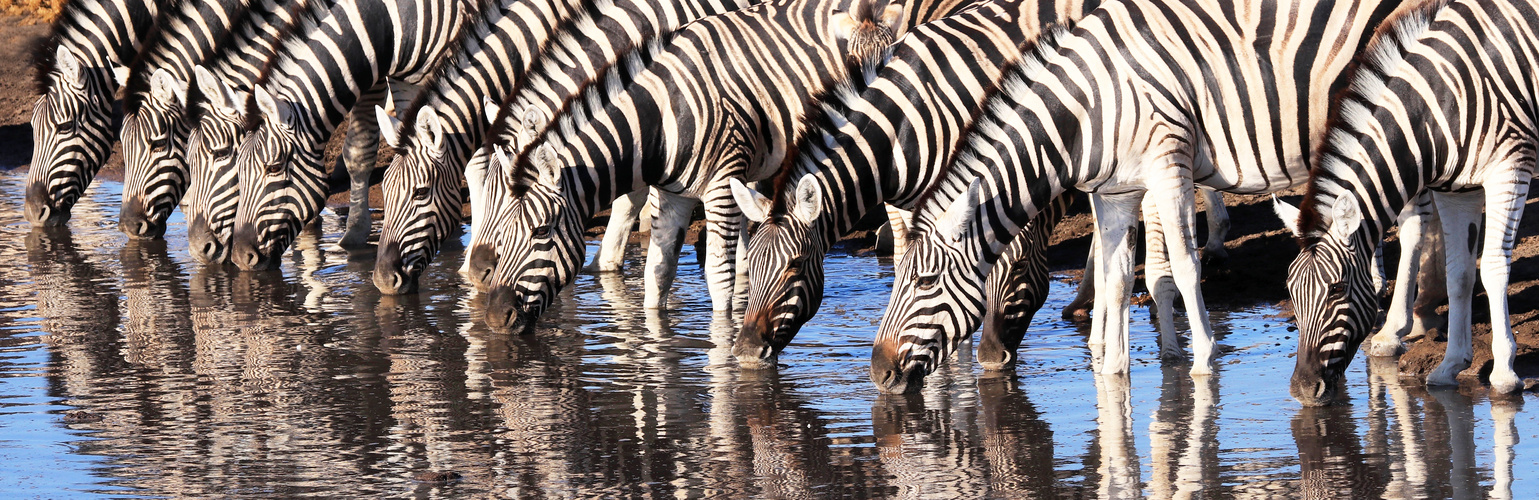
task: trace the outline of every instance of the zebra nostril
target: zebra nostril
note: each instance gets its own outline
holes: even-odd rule
[[[146,221],[140,221],[138,225],[138,234],[141,236],[149,235],[152,229],[151,225]]]

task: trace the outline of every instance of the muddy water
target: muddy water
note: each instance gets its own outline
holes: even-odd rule
[[[1395,380],[1394,369],[1358,360],[1350,374],[1350,406],[1305,410],[1286,396],[1295,340],[1268,308],[1213,312],[1222,349],[1217,375],[1194,381],[1180,364],[1161,365],[1146,309],[1135,309],[1133,373],[1125,378],[1092,375],[1082,333],[1050,313],[1039,316],[1016,375],[987,374],[965,362],[942,368],[921,395],[879,397],[866,379],[869,339],[885,304],[891,263],[840,254],[828,260],[830,299],[771,374],[739,371],[730,357],[731,321],[712,317],[693,253],[686,251],[673,313],[662,316],[643,310],[638,270],[619,276],[582,276],[533,335],[511,337],[488,331],[478,320],[478,301],[454,272],[462,249],[450,248],[424,279],[426,294],[397,298],[380,296],[369,282],[371,256],[328,248],[341,227],[329,211],[320,232],[305,236],[280,273],[245,273],[203,268],[189,259],[179,214],[165,242],[130,243],[115,230],[116,184],[96,185],[65,231],[34,231],[21,219],[20,174],[0,176],[0,497],[167,496],[219,497],[348,496],[1002,497],[1416,498],[1522,496],[1539,486],[1539,425],[1520,399],[1491,402],[1481,390],[1429,390]],[[452,471],[462,478],[446,483],[418,480],[420,474]],[[1069,284],[1055,283],[1055,300],[1069,296]]]

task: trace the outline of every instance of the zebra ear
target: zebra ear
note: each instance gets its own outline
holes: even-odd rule
[[[289,123],[289,111],[286,104],[281,104],[261,85],[254,87],[255,99],[258,109],[269,121],[276,120],[278,123],[286,125]]]
[[[59,79],[57,83],[77,88],[83,87],[83,81],[80,64],[77,58],[65,47],[61,45],[56,49],[55,60],[55,67],[60,73]]]
[[[208,102],[215,107],[224,108],[229,107],[226,99],[228,95],[221,82],[215,77],[205,68],[201,64],[193,67],[193,83],[198,87],[199,91]]]
[[[739,208],[750,221],[757,222],[762,222],[768,218],[771,201],[756,191],[745,185],[739,178],[733,177],[729,180],[733,197]]]
[[[832,16],[830,27],[831,33],[836,40],[841,41],[846,41],[859,28],[859,23],[849,12],[840,12]],[[856,0],[860,2],[865,0]]]
[[[151,93],[157,99],[163,102],[171,102],[184,103],[186,99],[186,83],[179,80],[163,67],[155,71],[151,78]]]
[[[1284,225],[1295,238],[1300,237],[1298,227],[1299,209],[1292,205],[1282,201],[1273,193],[1272,198],[1274,211],[1281,220]]]
[[[401,121],[393,116],[382,106],[375,105],[375,113],[381,135],[381,139],[391,148],[400,148],[399,133],[399,128],[401,125]]]
[[[496,124],[496,119],[501,109],[500,104],[489,97],[483,96],[483,103],[485,116],[488,124]]]
[[[531,134],[537,133],[545,128],[548,120],[542,111],[532,106],[527,106],[523,111],[520,118],[522,128],[527,132]]]
[[[902,37],[905,33],[906,27],[904,24],[904,6],[893,3],[886,6],[883,10],[879,17],[882,24],[886,25],[893,34],[894,39]]]
[[[802,221],[810,224],[818,218],[823,212],[822,197],[822,188],[813,174],[806,174],[798,181],[795,192],[795,215]]]
[[[966,192],[951,203],[938,222],[937,227],[940,232],[950,238],[952,242],[960,241],[963,237],[967,236],[980,203],[981,181],[975,178],[970,185]]]
[[[1349,243],[1351,235],[1357,231],[1361,225],[1362,215],[1355,197],[1349,194],[1344,194],[1336,199],[1331,208],[1332,212],[1332,222],[1330,228],[1330,234],[1342,243]]]
[[[423,106],[418,113],[416,123],[416,131],[419,135],[427,138],[430,145],[431,143],[436,150],[442,151],[444,146],[443,127],[438,114],[429,106]]]
[[[487,168],[489,171],[494,169],[499,172],[505,172],[511,166],[512,162],[504,148],[492,146],[492,152],[490,164]]]
[[[553,147],[548,143],[540,145],[536,151],[534,162],[539,172],[539,182],[550,187],[559,189],[561,178],[561,169],[556,160],[557,154]]]

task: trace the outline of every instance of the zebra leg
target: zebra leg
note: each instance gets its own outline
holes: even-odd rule
[[[1191,347],[1193,355],[1192,375],[1197,376],[1210,374],[1214,344],[1201,287],[1201,258],[1197,248],[1195,236],[1194,187],[1184,173],[1190,171],[1184,168],[1175,168],[1180,164],[1171,164],[1169,168],[1171,175],[1152,178],[1151,189],[1163,194],[1154,198],[1163,226],[1163,235],[1175,284],[1183,299],[1191,332]]]
[[[615,200],[611,208],[610,218],[600,245],[592,261],[584,270],[592,272],[619,272],[623,267],[626,248],[632,228],[639,217],[642,208],[646,205],[649,188],[643,188],[627,194]]]
[[[1086,258],[1081,282],[1079,284],[1075,298],[1063,309],[1061,317],[1066,320],[1083,322],[1089,319],[1095,292],[1095,284],[1096,260],[1099,253],[1100,243],[1099,234],[1093,231],[1091,246]]]
[[[655,199],[657,203],[652,212],[653,219],[650,225],[651,232],[644,279],[645,290],[644,305],[647,309],[661,309],[666,305],[677,270],[678,258],[693,212],[698,200],[659,190]]]
[[[1371,338],[1367,351],[1370,356],[1383,357],[1394,356],[1404,351],[1402,340],[1410,326],[1411,309],[1416,293],[1416,277],[1419,271],[1420,255],[1423,242],[1423,221],[1425,217],[1420,207],[1430,208],[1430,192],[1424,191],[1413,204],[1407,206],[1402,214],[1399,235],[1401,253],[1396,272],[1396,281],[1390,305],[1387,311],[1384,326]]]
[[[1186,356],[1177,337],[1174,321],[1174,302],[1179,292],[1172,275],[1163,227],[1153,196],[1146,196],[1143,203],[1143,214],[1146,248],[1145,272],[1146,286],[1156,306],[1155,318],[1159,334],[1160,354],[1163,359],[1175,361],[1184,361]]]
[[[1480,229],[1478,225],[1479,214],[1483,207],[1483,200],[1480,192],[1440,193],[1435,194],[1437,208],[1443,222],[1449,299],[1449,316],[1445,354],[1442,363],[1427,376],[1427,385],[1457,385],[1457,375],[1471,364],[1472,356],[1470,311],[1474,279],[1474,254]],[[1495,333],[1497,321],[1493,321],[1493,333]],[[1505,297],[1504,289],[1499,296]]]
[[[732,299],[736,296],[738,244],[744,217],[737,207],[726,182],[721,182],[722,188],[707,192],[705,211],[706,225],[702,237],[706,237],[705,275],[714,311],[719,313],[732,311]]]
[[[359,248],[367,245],[373,222],[369,209],[370,174],[374,168],[380,140],[380,132],[378,122],[359,112],[349,120],[348,131],[344,142],[343,161],[350,180],[349,209],[345,232],[339,243],[342,248]],[[388,84],[381,84],[365,93],[353,109],[372,110],[377,105],[383,103],[388,94]]]
[[[908,229],[912,225],[913,213],[890,204],[884,204],[892,234],[893,242],[893,262],[899,261],[906,252]]]
[[[1483,247],[1479,264],[1481,281],[1488,296],[1492,331],[1492,345],[1493,368],[1489,378],[1493,392],[1506,394],[1522,390],[1522,382],[1513,369],[1516,347],[1511,325],[1507,295],[1511,262],[1519,222],[1526,203],[1529,179],[1521,178],[1495,185],[1488,185],[1485,190],[1485,229]]]
[[[1224,201],[1222,194],[1206,186],[1199,186],[1199,190],[1204,199],[1205,207],[1205,214],[1208,225],[1208,238],[1201,252],[1202,262],[1221,262],[1227,260],[1228,256],[1227,251],[1224,245],[1231,226],[1231,220]]]
[[[458,272],[469,275],[471,271],[470,267],[471,261],[469,249],[476,248],[480,242],[484,229],[481,225],[487,223],[487,205],[485,189],[485,183],[493,162],[487,161],[474,161],[467,164],[464,172],[469,193],[468,201],[471,209],[471,215],[469,223],[471,237],[463,263]]]
[[[1132,235],[1136,234],[1138,212],[1144,192],[1138,192],[1091,196],[1095,209],[1097,230],[1101,237],[1100,259],[1097,271],[1095,310],[1092,317],[1091,344],[1104,348],[1103,362],[1095,369],[1102,374],[1126,373],[1129,367],[1128,322],[1129,302],[1134,276],[1134,258],[1136,242]]]

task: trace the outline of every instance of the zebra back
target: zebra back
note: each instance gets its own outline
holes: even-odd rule
[[[142,38],[166,3],[158,0],[79,0],[66,3],[47,36],[40,40],[34,51],[36,89],[41,96],[33,105],[32,121],[34,146],[26,186],[25,216],[32,225],[61,226],[68,220],[71,210],[107,159],[113,140],[112,107],[118,85],[116,76],[136,53]]]

